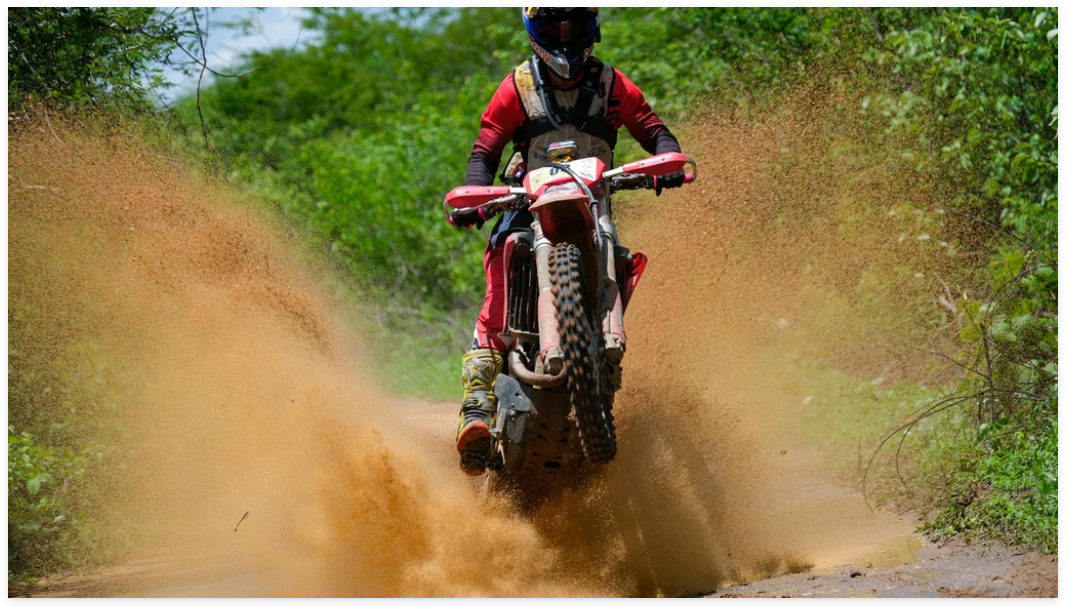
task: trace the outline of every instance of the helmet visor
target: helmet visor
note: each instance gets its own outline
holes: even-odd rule
[[[592,36],[591,21],[587,19],[581,20],[549,21],[542,21],[537,24],[537,34],[539,39],[551,47],[559,47],[579,45],[589,42]]]

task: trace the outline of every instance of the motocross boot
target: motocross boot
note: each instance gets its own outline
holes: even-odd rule
[[[485,470],[490,449],[490,433],[497,404],[497,400],[494,392],[495,380],[503,366],[504,360],[500,352],[489,349],[478,349],[468,352],[462,359],[462,383],[464,391],[457,437],[457,449],[460,454],[460,465],[464,473],[475,476],[482,474]]]

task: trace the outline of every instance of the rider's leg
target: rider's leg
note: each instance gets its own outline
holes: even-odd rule
[[[496,376],[502,371],[506,346],[499,335],[504,328],[505,303],[504,298],[505,273],[503,265],[502,247],[494,247],[489,242],[484,257],[487,288],[483,307],[477,319],[472,350],[462,358],[462,384],[464,391],[458,428],[457,449],[460,453],[460,463],[462,470],[468,474],[477,475],[484,472],[490,448],[490,432],[497,403],[494,390]]]

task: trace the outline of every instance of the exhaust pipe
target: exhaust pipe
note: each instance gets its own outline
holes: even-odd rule
[[[566,378],[564,368],[555,375],[537,373],[529,370],[521,359],[521,354],[518,350],[514,349],[510,351],[508,358],[509,366],[512,376],[524,383],[541,388],[551,388],[562,384]]]

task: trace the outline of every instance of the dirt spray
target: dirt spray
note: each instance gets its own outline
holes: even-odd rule
[[[9,148],[10,314],[28,314],[33,331],[12,332],[13,348],[22,340],[45,344],[61,363],[90,348],[109,365],[109,385],[93,418],[92,439],[110,444],[107,500],[98,506],[99,534],[116,537],[115,566],[77,592],[84,594],[290,596],[522,596],[684,595],[713,590],[724,583],[846,562],[911,536],[907,523],[867,509],[856,494],[828,479],[810,448],[791,433],[790,408],[802,406],[810,386],[789,358],[802,356],[860,374],[909,374],[916,371],[873,345],[896,340],[905,330],[882,306],[924,292],[909,285],[887,285],[861,303],[857,295],[867,279],[907,263],[885,218],[894,198],[918,190],[888,166],[851,166],[850,139],[819,131],[828,124],[803,113],[761,121],[713,120],[695,126],[683,141],[702,169],[697,186],[619,205],[624,243],[651,256],[651,264],[629,311],[624,386],[616,401],[621,449],[617,461],[533,512],[519,512],[505,499],[478,500],[475,484],[458,472],[451,442],[457,405],[398,400],[380,391],[368,376],[359,337],[348,332],[344,312],[321,290],[318,274],[282,226],[235,195],[123,134],[82,126],[43,124],[13,131]],[[866,204],[872,221],[856,221]]]

